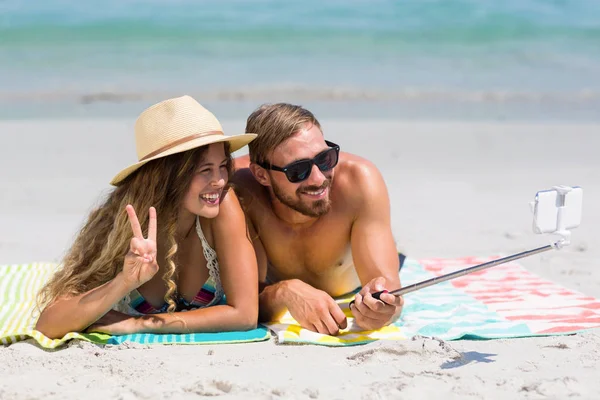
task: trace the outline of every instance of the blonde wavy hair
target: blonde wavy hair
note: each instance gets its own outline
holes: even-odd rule
[[[178,212],[196,169],[208,148],[204,146],[199,148],[157,159],[147,163],[127,178],[109,193],[103,204],[91,212],[86,222],[63,259],[60,268],[38,294],[38,305],[40,309],[61,297],[79,295],[110,281],[122,270],[124,259],[129,249],[132,232],[130,223],[125,210],[126,205],[130,204],[134,207],[144,234],[147,235],[149,218],[148,211],[151,206],[156,207],[159,229],[157,238],[167,241],[166,269],[162,277],[168,288],[164,298],[168,305],[168,313],[175,311],[176,307],[173,297],[177,288],[174,278],[177,270],[177,258],[178,244],[176,239]],[[231,178],[233,165],[229,145],[225,142],[225,151],[229,178]]]

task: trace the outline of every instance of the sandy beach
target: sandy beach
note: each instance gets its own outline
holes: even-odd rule
[[[43,350],[29,341],[0,348],[0,399],[131,399],[196,398],[215,395],[225,398],[371,399],[388,398],[459,399],[544,398],[598,398],[600,391],[597,369],[600,364],[600,330],[575,335],[524,339],[443,342],[430,337],[341,348],[313,346],[279,345],[273,341],[236,345],[160,346],[124,345],[103,347],[77,341],[55,351]],[[571,247],[520,260],[528,270],[585,294],[600,298],[600,239],[595,230],[600,224],[600,159],[598,155],[600,125],[567,123],[467,122],[410,122],[395,120],[334,120],[320,117],[326,137],[340,144],[343,150],[359,154],[375,162],[385,177],[392,201],[393,230],[400,249],[412,258],[506,255],[544,245],[550,238],[532,234],[529,205],[537,191],[559,184],[584,187],[583,224],[573,232]],[[0,159],[0,260],[1,264],[59,260],[88,212],[107,189],[112,174],[132,161],[135,153],[132,130],[133,119],[83,120],[0,121],[3,155]],[[227,134],[242,133],[245,120],[222,121]]]

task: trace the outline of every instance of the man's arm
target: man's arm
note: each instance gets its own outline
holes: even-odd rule
[[[361,327],[369,329],[377,329],[389,323],[400,315],[403,303],[401,298],[388,294],[383,294],[380,301],[373,298],[372,293],[384,290],[392,291],[401,287],[399,275],[399,259],[391,228],[390,202],[387,188],[381,174],[375,166],[364,160],[364,164],[357,166],[353,180],[359,189],[354,191],[360,196],[357,201],[358,212],[351,231],[351,240],[352,252],[356,270],[363,288],[356,296],[355,302],[352,306],[352,310],[357,322]]]
[[[258,265],[259,291],[259,321],[264,322],[268,322],[276,320],[283,316],[287,310],[283,297],[285,281],[269,285],[266,281],[268,262],[267,256],[263,245],[253,223],[250,220],[249,227],[249,233],[254,249]]]

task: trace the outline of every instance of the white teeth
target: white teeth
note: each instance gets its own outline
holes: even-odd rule
[[[310,195],[314,195],[315,196],[320,195],[324,193],[325,189],[321,189],[320,191],[306,191],[305,193]]]
[[[201,198],[206,199],[204,200],[214,201],[218,199],[220,197],[219,194],[214,194],[210,193],[212,194],[205,194],[201,195]]]

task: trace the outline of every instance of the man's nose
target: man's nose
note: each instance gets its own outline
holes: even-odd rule
[[[315,165],[313,165],[312,168],[311,173],[306,183],[312,186],[322,186],[325,181],[327,178],[319,168]]]

